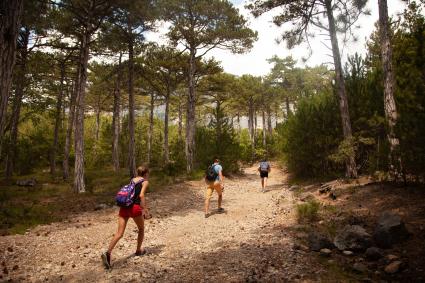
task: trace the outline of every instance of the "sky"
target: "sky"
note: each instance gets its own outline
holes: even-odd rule
[[[277,13],[278,9],[263,15],[258,18],[253,18],[250,14],[244,7],[246,0],[230,0],[240,12],[248,20],[250,28],[258,32],[258,41],[255,42],[252,49],[248,52],[244,54],[233,54],[229,51],[216,49],[207,53],[206,58],[214,57],[216,60],[220,61],[224,71],[236,75],[251,74],[257,76],[262,76],[267,74],[271,70],[271,65],[266,60],[274,55],[281,57],[292,56],[297,60],[299,66],[312,66],[332,63],[331,53],[324,43],[328,44],[325,36],[318,36],[311,40],[311,44],[313,53],[304,64],[302,58],[307,57],[309,53],[306,45],[297,46],[291,50],[288,50],[285,43],[276,44],[276,39],[285,27],[277,27],[271,22],[273,13]],[[367,9],[372,13],[369,16],[365,15],[359,19],[358,24],[361,28],[355,32],[358,38],[357,42],[350,42],[345,46],[340,44],[343,62],[348,56],[356,53],[365,54],[366,50],[365,43],[374,29],[374,24],[378,19],[378,5],[376,0],[368,1]],[[389,16],[395,16],[404,10],[405,4],[399,0],[388,1]],[[165,34],[167,27],[162,27],[154,34],[147,35],[148,40],[165,43],[166,41]]]

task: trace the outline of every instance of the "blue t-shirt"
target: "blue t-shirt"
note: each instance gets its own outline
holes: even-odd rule
[[[216,181],[219,181],[220,179],[219,172],[222,171],[222,166],[218,164],[214,165],[214,170],[216,173],[217,174]]]

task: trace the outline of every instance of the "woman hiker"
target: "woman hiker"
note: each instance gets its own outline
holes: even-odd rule
[[[110,243],[108,250],[101,255],[103,263],[107,269],[111,269],[111,255],[114,248],[123,235],[129,218],[133,218],[138,228],[138,235],[135,255],[139,256],[143,255],[147,252],[141,248],[144,236],[144,219],[149,219],[150,217],[146,203],[145,196],[146,191],[149,185],[148,179],[149,175],[149,169],[143,166],[137,167],[137,176],[131,180],[135,186],[135,192],[132,205],[128,207],[121,207],[118,216],[118,229]]]

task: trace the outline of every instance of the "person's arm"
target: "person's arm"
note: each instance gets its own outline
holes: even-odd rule
[[[149,185],[149,181],[144,181],[142,184],[142,188],[140,194],[141,206],[142,206],[144,210],[146,215],[149,216],[149,213],[148,208],[146,203],[145,194]]]
[[[222,186],[223,188],[224,186],[224,177],[222,173],[222,170],[220,170],[219,173],[219,180]]]

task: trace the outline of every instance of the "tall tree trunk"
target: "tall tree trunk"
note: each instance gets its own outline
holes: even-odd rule
[[[248,128],[249,136],[252,144],[254,138],[253,131],[253,127],[254,121],[253,123],[252,107],[251,102],[248,107]]]
[[[271,111],[269,106],[267,109],[267,127],[269,136],[272,136],[273,132],[272,121]]]
[[[263,143],[263,147],[266,148],[266,121],[265,112],[263,109],[262,114],[262,131]]]
[[[23,34],[22,39],[22,46],[19,52],[20,56],[19,75],[22,79],[17,80],[17,86],[13,103],[13,108],[11,126],[11,135],[10,144],[11,148],[8,155],[6,166],[6,177],[9,178],[13,175],[15,161],[17,157],[17,150],[18,128],[23,95],[27,83],[25,78],[27,70],[28,47],[30,32],[28,28],[26,28]]]
[[[64,150],[63,167],[63,179],[68,180],[70,175],[69,164],[69,157],[71,149],[72,135],[74,129],[76,113],[76,101],[80,83],[81,79],[81,64],[77,63],[77,71],[75,80],[70,100],[68,118],[68,123],[66,135],[65,140]],[[79,57],[81,59],[81,49]]]
[[[378,0],[379,10],[379,18],[382,62],[384,75],[384,100],[385,118],[386,116],[388,130],[387,137],[390,147],[389,163],[390,167],[390,174],[396,179],[403,173],[403,169],[401,157],[399,153],[399,140],[395,132],[395,128],[398,118],[398,114],[394,97],[395,84],[392,60],[392,48],[390,40],[390,27],[388,13],[387,0]]]
[[[136,169],[135,146],[135,106],[133,78],[134,74],[134,41],[132,37],[128,43],[128,51],[129,55],[128,64],[128,82],[129,104],[129,122],[128,120],[129,126],[129,146],[128,153],[129,171],[130,177],[134,177],[136,174]],[[131,29],[130,32],[131,35]]]
[[[254,109],[252,98],[251,97],[249,105],[248,118],[248,123],[250,136],[251,142],[251,147],[252,161],[256,160],[255,159],[255,127],[254,114],[255,110]]]
[[[325,0],[326,9],[329,25],[329,33],[331,41],[335,70],[335,78],[337,89],[342,126],[344,137],[345,140],[351,142],[352,138],[352,132],[349,111],[347,95],[346,96],[345,82],[343,76],[343,72],[337,36],[336,33],[336,27],[332,9],[332,0]],[[347,177],[353,178],[357,178],[357,171],[355,159],[355,156],[350,156],[346,162],[346,173]]]
[[[219,152],[221,148],[221,144],[222,128],[222,124],[221,107],[221,103],[218,99],[216,102],[216,152]]]
[[[152,148],[153,132],[154,114],[154,113],[155,94],[151,93],[150,109],[149,118],[149,122],[148,141],[148,149],[147,162],[149,165],[152,159]]]
[[[165,106],[164,125],[164,160],[165,164],[168,164],[169,162],[169,116],[169,109],[170,91],[168,85],[167,88],[167,94],[165,97]]]
[[[97,100],[96,115],[96,121],[95,134],[95,138],[96,142],[99,141],[99,136],[101,124],[101,118],[100,120],[101,113],[100,96],[99,94],[97,97],[98,102]]]
[[[253,114],[254,112],[254,139],[257,135],[258,125],[258,120],[257,111],[255,108]]]
[[[285,98],[286,114],[286,120],[288,120],[290,115],[291,115],[292,111],[291,113],[289,98],[286,94]]]
[[[3,0],[0,3],[0,152],[1,154],[4,134],[4,129],[6,122],[8,100],[12,83],[12,76],[15,63],[17,39],[21,22],[23,7],[23,0],[15,0],[11,1]]]
[[[186,142],[185,149],[187,166],[186,168],[188,173],[192,172],[194,164],[195,144],[196,122],[196,103],[195,80],[195,76],[196,68],[195,61],[196,51],[193,49],[191,49],[189,59],[189,67],[188,90],[187,106],[186,129]]]
[[[112,146],[113,152],[112,156],[114,169],[115,172],[119,171],[120,166],[119,153],[119,146],[120,124],[120,90],[122,75],[121,65],[122,55],[120,52],[119,57],[116,82],[115,81],[114,95],[113,118],[113,142]]]
[[[179,142],[183,141],[183,108],[182,104],[181,97],[179,97],[178,112],[178,138]]]
[[[60,64],[60,87],[59,91],[57,95],[56,107],[55,116],[55,124],[54,131],[53,142],[50,155],[50,172],[52,175],[55,174],[56,168],[56,155],[58,144],[59,136],[59,132],[61,124],[62,101],[63,100],[64,90],[64,85],[66,66],[66,61],[61,61]]]
[[[75,192],[81,193],[85,192],[85,185],[84,158],[84,119],[85,97],[85,93],[87,78],[87,71],[89,56],[89,45],[91,37],[88,32],[83,35],[81,44],[80,71],[80,81],[77,94],[76,101],[76,108],[75,131],[75,154],[74,177],[74,188]]]
[[[278,124],[278,119],[279,115],[277,114],[279,113],[277,109],[275,109],[275,128],[277,128]]]
[[[240,114],[238,111],[237,116],[238,131],[240,132],[241,130],[241,123],[240,118]]]

